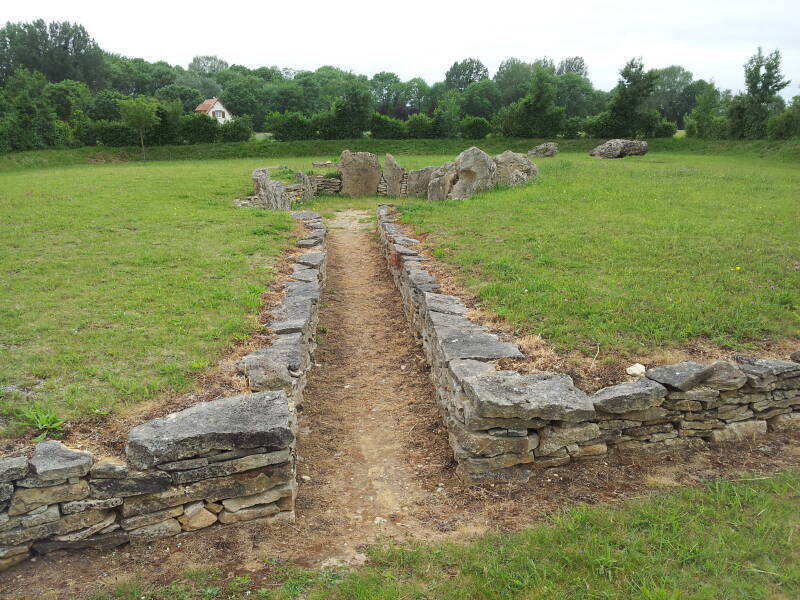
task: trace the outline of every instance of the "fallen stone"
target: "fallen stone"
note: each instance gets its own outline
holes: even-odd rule
[[[80,540],[70,542],[48,541],[37,542],[33,544],[33,550],[39,554],[44,554],[55,551],[85,549],[89,548],[103,550],[113,549],[130,541],[128,533],[119,531],[105,535],[100,535]]]
[[[160,523],[168,519],[182,515],[184,511],[183,506],[178,506],[172,508],[122,519],[119,524],[123,529],[128,530],[136,529],[148,526],[153,524]]]
[[[496,174],[495,178],[496,184],[511,187],[522,184],[538,176],[538,169],[535,164],[530,161],[526,155],[508,150],[498,155],[494,159],[496,167]]]
[[[12,499],[8,512],[12,516],[29,512],[40,506],[83,499],[89,496],[89,484],[85,481],[79,481],[79,483],[58,485],[44,488],[17,489]]]
[[[493,374],[463,379],[464,392],[471,402],[475,415],[482,417],[556,420],[571,422],[584,421],[596,415],[591,401],[582,391],[575,387],[571,378],[567,375],[554,373],[543,373],[523,375],[509,371],[501,371]]]
[[[558,144],[554,142],[547,142],[542,144],[541,144],[528,151],[527,155],[531,157],[553,157],[558,154]]]
[[[647,153],[648,149],[648,145],[646,141],[618,139],[613,139],[605,142],[594,148],[589,154],[594,157],[601,158],[622,158],[633,155],[643,155]]]
[[[5,458],[0,458],[0,483],[4,483],[11,482],[15,480],[23,478],[27,475],[28,469],[28,459],[25,457],[7,457]]]
[[[496,185],[498,179],[497,166],[490,156],[478,148],[473,146],[459,154],[455,161],[455,168],[457,175],[457,180],[453,186],[449,196],[455,199],[466,199],[479,192],[490,188]]]
[[[131,464],[139,468],[148,468],[159,464],[198,456],[213,450],[223,450],[263,446],[275,450],[287,448],[294,441],[286,394],[281,391],[240,395],[197,405],[162,418],[154,419],[131,430],[126,448],[126,453]]]
[[[480,475],[490,476],[486,478],[505,478],[497,471],[501,471],[523,465],[527,465],[534,462],[534,457],[530,453],[522,455],[512,454],[507,454],[494,457],[476,458],[465,458],[459,461],[457,472],[462,476],[473,478]],[[525,477],[525,471],[510,471],[507,476],[516,480]]]
[[[90,494],[92,498],[102,499],[132,496],[166,490],[172,483],[170,474],[161,472],[152,472],[135,475],[131,475],[124,479],[98,479],[90,481]]]
[[[32,472],[39,478],[43,480],[59,480],[71,477],[81,477],[87,474],[92,464],[92,457],[90,453],[67,448],[59,441],[45,441],[36,445],[34,452],[29,462]]]
[[[707,373],[707,366],[698,362],[688,361],[676,364],[651,368],[646,371],[646,376],[651,379],[671,388],[684,391],[688,391],[702,382],[704,377]]]
[[[281,511],[275,503],[272,504],[260,505],[244,508],[236,512],[232,512],[225,510],[219,513],[218,518],[221,523],[227,524],[251,520],[259,518],[268,517],[276,514]]]
[[[169,519],[162,522],[127,531],[131,541],[144,541],[177,535],[182,531],[180,523],[175,519]]]
[[[63,503],[61,506],[61,510],[64,515],[74,514],[91,509],[107,509],[122,505],[123,501],[122,497],[111,497],[113,498],[99,499],[90,499]]]
[[[227,499],[222,501],[223,507],[229,512],[234,513],[249,507],[261,504],[269,504],[274,503],[282,498],[290,496],[294,494],[295,487],[294,483],[276,487],[254,495]]]
[[[796,350],[798,351],[793,352],[790,356],[791,361],[798,363],[800,363],[800,350]]]
[[[596,410],[614,414],[625,413],[636,410],[641,410],[660,405],[667,394],[667,389],[657,382],[647,378],[642,378],[632,382],[627,382],[602,389],[590,397]]]
[[[763,420],[757,421],[745,421],[728,424],[724,428],[716,429],[711,433],[711,438],[713,442],[732,441],[739,441],[756,438],[767,433],[767,422]]]

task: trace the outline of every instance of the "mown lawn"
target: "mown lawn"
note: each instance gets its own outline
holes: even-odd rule
[[[108,165],[4,172],[0,179],[0,425],[40,418],[67,418],[87,412],[104,412],[147,398],[167,388],[182,388],[230,342],[253,331],[260,299],[280,250],[294,239],[292,219],[288,215],[232,207],[231,199],[250,190],[249,172],[262,161],[252,160]],[[36,415],[22,415],[20,408],[38,407]]]
[[[596,160],[580,154],[562,154],[555,158],[538,160],[542,176],[536,183],[522,188],[484,193],[465,201],[415,202],[403,206],[403,219],[425,234],[437,257],[453,266],[462,283],[481,298],[486,306],[526,332],[540,334],[561,349],[578,349],[590,354],[617,349],[640,350],[679,345],[695,338],[737,348],[762,339],[800,339],[800,169],[795,162],[763,159],[747,155],[708,156],[657,152],[621,160]]]
[[[133,579],[92,598],[96,600],[171,600],[269,598],[273,599],[442,600],[544,599],[549,600],[779,600],[800,597],[800,473],[787,473],[771,477],[756,477],[734,482],[715,482],[703,488],[630,502],[622,509],[582,506],[550,519],[548,524],[510,534],[495,534],[464,544],[424,544],[371,549],[369,564],[353,571],[338,570],[302,571],[276,561],[265,564],[266,582],[259,572],[257,584],[249,574],[231,578],[212,568],[192,569],[168,587],[150,587]]]

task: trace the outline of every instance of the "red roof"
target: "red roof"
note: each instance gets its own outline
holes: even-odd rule
[[[205,100],[200,104],[196,107],[195,112],[208,113],[213,107],[217,100],[216,98],[211,98],[206,100]]]

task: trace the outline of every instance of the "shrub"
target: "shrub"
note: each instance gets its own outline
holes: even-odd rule
[[[116,147],[123,146],[137,145],[139,141],[135,131],[120,121],[113,121],[102,120],[95,121],[92,127],[92,136],[96,143],[107,146],[112,146]]]
[[[315,138],[316,131],[316,127],[311,119],[299,112],[275,112],[268,114],[265,120],[265,126],[273,135],[276,140],[281,141],[306,140]]]
[[[406,123],[401,120],[392,118],[378,113],[374,113],[371,119],[370,125],[371,137],[378,139],[402,139],[407,137],[407,130]]]
[[[224,142],[244,142],[249,141],[253,133],[252,119],[248,116],[238,116],[233,118],[219,127],[218,136],[219,141]]]
[[[454,138],[458,136],[460,123],[459,122],[458,112],[455,110],[450,110],[439,107],[434,110],[433,121],[433,132],[435,137],[442,138]]]
[[[422,113],[411,115],[406,124],[409,138],[422,139],[436,137],[434,133],[433,124],[433,119]]]
[[[770,118],[767,123],[767,134],[770,139],[788,139],[796,136],[800,136],[800,111],[796,111],[790,109],[783,112]]]
[[[179,125],[180,129],[180,136],[183,141],[190,144],[203,143],[210,143],[216,140],[219,126],[217,120],[205,114],[195,113],[181,116]]]
[[[11,151],[11,146],[8,134],[8,126],[4,121],[0,120],[0,154],[7,153]]]
[[[574,116],[564,120],[562,132],[563,137],[569,139],[576,139],[580,137],[580,133],[585,130],[586,122],[585,118]]]
[[[460,125],[461,136],[468,139],[483,139],[491,132],[491,125],[487,119],[480,117],[468,116],[461,120]]]
[[[159,105],[156,111],[158,121],[145,135],[145,140],[147,145],[162,145],[175,144],[179,143],[180,137],[180,119],[182,112],[182,104],[178,101],[172,101],[168,103]]]
[[[76,139],[75,134],[71,126],[67,123],[58,119],[55,124],[55,136],[53,146],[57,148],[72,148],[80,146],[80,142]]]
[[[656,126],[653,132],[653,137],[660,138],[669,138],[674,137],[677,131],[677,127],[676,123],[669,121],[665,120],[661,120]]]

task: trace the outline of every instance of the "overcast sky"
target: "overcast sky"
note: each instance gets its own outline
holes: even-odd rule
[[[501,60],[512,56],[527,60],[548,55],[557,61],[567,56],[583,55],[596,88],[609,89],[615,85],[619,69],[629,59],[640,55],[649,69],[678,63],[693,72],[695,78],[713,79],[721,88],[742,89],[742,65],[760,44],[766,52],[776,48],[782,51],[784,75],[793,81],[784,93],[787,98],[800,93],[800,0],[679,0],[565,1],[445,2],[433,0],[316,1],[244,2],[236,0],[179,2],[140,0],[136,2],[41,1],[15,2],[5,0],[0,7],[0,21],[67,20],[83,24],[104,50],[152,61],[161,60],[186,66],[195,54],[215,54],[229,62],[252,67],[267,65],[312,70],[326,63],[370,76],[381,70],[393,71],[405,80],[419,75],[431,83],[442,79],[451,63],[469,56],[481,59],[493,75]]]

